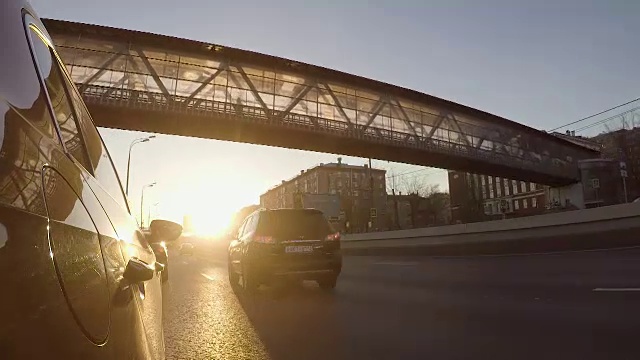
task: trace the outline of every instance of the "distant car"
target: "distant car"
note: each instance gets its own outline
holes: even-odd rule
[[[168,257],[168,252],[166,244],[163,240],[162,242],[149,243],[152,249],[156,256],[156,261],[160,263],[164,266],[161,273],[161,279],[163,283],[167,281],[169,276]]]
[[[183,255],[193,255],[194,251],[194,245],[190,243],[183,243],[180,247],[180,254]]]
[[[251,292],[261,284],[268,284],[281,279],[308,280],[315,280],[321,288],[328,291],[335,288],[342,266],[342,257],[340,251],[340,234],[334,231],[320,210],[310,209],[289,209],[267,210],[262,209],[255,212],[247,217],[239,229],[237,236],[230,244],[228,254],[228,265],[229,281],[233,287],[241,286],[246,291]]]

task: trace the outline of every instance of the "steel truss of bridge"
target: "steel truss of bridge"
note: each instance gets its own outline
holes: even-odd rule
[[[596,152],[534,129],[488,113],[418,92],[349,74],[285,59],[222,46],[128,30],[46,19],[45,24],[73,80],[81,92],[98,126],[210,138],[337,153],[488,174],[552,185],[568,184],[579,180],[577,160],[598,156]]]

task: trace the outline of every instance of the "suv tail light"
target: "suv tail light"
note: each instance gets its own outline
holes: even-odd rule
[[[271,236],[255,236],[253,240],[257,243],[269,244],[273,244],[274,242],[274,238]]]
[[[326,237],[325,240],[330,241],[340,241],[341,234],[338,232],[335,233],[331,234]]]

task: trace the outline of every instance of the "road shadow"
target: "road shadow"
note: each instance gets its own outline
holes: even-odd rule
[[[346,351],[343,321],[341,314],[342,308],[340,301],[341,292],[339,288],[331,292],[323,290],[313,281],[281,282],[268,286],[262,285],[255,291],[248,293],[238,286],[232,287],[237,299],[269,354],[271,360],[300,359],[338,359],[349,358]]]

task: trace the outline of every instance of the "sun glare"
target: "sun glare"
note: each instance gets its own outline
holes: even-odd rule
[[[250,177],[240,171],[225,171],[219,167],[212,170],[203,167],[191,170],[193,173],[185,172],[181,173],[180,178],[175,178],[160,185],[156,191],[157,200],[160,204],[159,215],[182,222],[184,227],[184,233],[210,237],[224,235],[231,223],[236,212],[245,206],[257,203],[261,192],[260,183],[252,181]]]
[[[233,213],[229,213],[229,209],[213,208],[208,209],[199,209],[199,212],[191,215],[193,228],[192,230],[194,234],[205,236],[218,236],[224,234],[230,223]]]

